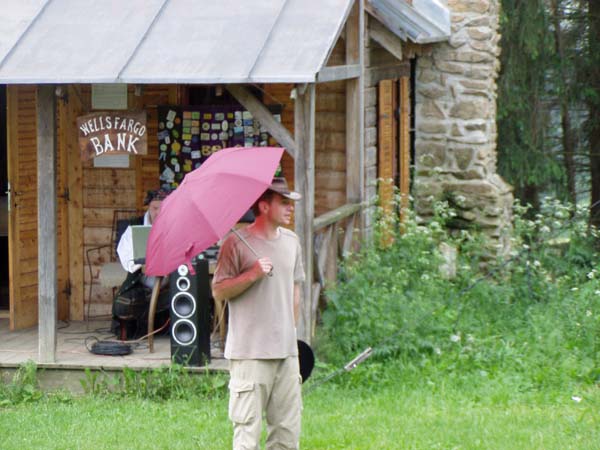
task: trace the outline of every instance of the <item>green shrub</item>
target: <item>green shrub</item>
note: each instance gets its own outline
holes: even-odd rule
[[[370,364],[399,364],[422,377],[442,373],[459,381],[465,377],[513,377],[519,389],[524,390],[573,382],[600,382],[600,275],[598,268],[597,233],[585,222],[585,211],[548,199],[542,209],[543,213],[532,220],[525,218],[526,209],[517,204],[511,257],[503,260],[491,260],[487,248],[473,232],[447,231],[454,215],[445,204],[437,205],[435,218],[428,225],[419,225],[413,216],[404,226],[402,234],[397,223],[380,221],[372,242],[343,264],[337,284],[326,291],[328,305],[323,314],[317,341],[320,357],[334,365],[347,361],[368,346],[375,348]],[[442,259],[438,249],[442,241],[458,248],[457,276],[446,280],[439,270]],[[393,244],[386,246],[380,244],[392,234]]]
[[[157,369],[146,369],[138,371],[125,367],[120,374],[109,377],[104,373],[93,372],[86,368],[85,378],[81,380],[82,387],[87,394],[98,396],[113,396],[155,400],[185,399],[194,396],[209,398],[221,395],[225,392],[227,381],[224,375],[207,373],[200,375],[192,373],[181,365],[174,364],[169,366],[164,366]]]
[[[31,361],[20,366],[10,382],[6,383],[0,382],[0,407],[13,405],[21,403],[25,403],[38,400],[44,396],[43,392],[39,388],[37,380],[37,366]]]

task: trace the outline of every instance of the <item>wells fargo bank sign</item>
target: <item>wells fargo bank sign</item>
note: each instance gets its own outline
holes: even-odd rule
[[[79,143],[82,159],[87,160],[100,155],[118,153],[136,155],[147,155],[147,138],[146,115],[145,111],[128,112],[124,111],[117,111],[113,112],[97,112],[76,118],[79,131]]]

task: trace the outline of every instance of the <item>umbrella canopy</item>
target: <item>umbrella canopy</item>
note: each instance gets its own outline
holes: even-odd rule
[[[284,149],[275,147],[259,147],[243,148],[239,147],[221,150],[211,156],[197,169],[187,174],[180,186],[168,197],[163,201],[160,212],[153,225],[148,238],[145,273],[152,276],[169,274],[182,264],[189,264],[192,258],[219,240],[233,227],[256,200],[270,185],[281,158]]]

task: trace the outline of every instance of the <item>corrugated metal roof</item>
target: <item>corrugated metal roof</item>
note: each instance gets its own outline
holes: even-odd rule
[[[354,0],[143,0],[4,0],[0,12],[0,83],[229,83],[262,82],[313,82],[341,31]]]
[[[370,10],[375,16],[380,21],[391,31],[403,40],[409,39],[414,42],[421,44],[444,41],[450,37],[451,31],[450,11],[437,0],[412,0],[412,4],[402,0],[367,0],[371,6]]]

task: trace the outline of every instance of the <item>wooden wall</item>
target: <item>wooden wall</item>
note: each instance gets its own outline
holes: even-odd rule
[[[315,215],[317,216],[345,204],[346,194],[346,180],[345,176],[346,164],[345,128],[346,118],[346,102],[345,82],[320,83],[316,87],[315,163]],[[293,136],[294,130],[294,100],[289,96],[295,85],[289,84],[272,84],[263,86],[266,93],[263,101],[267,104],[279,104],[283,106],[282,122]],[[345,49],[343,40],[339,40],[328,61],[327,65],[344,65]],[[282,169],[289,183],[294,186],[294,159],[286,153],[282,162]]]
[[[134,86],[129,87],[128,101],[129,109],[144,109],[147,113],[148,155],[130,157],[130,168],[95,168],[92,161],[82,162],[82,214],[84,269],[84,283],[85,313],[93,316],[110,314],[114,288],[100,286],[98,277],[102,265],[115,258],[114,243],[112,234],[115,215],[122,218],[140,215],[144,212],[143,201],[146,191],[159,188],[159,174],[157,128],[157,105],[177,104],[177,86],[165,85],[149,85],[143,87],[140,95],[135,95]],[[89,88],[83,90],[83,96],[89,104]],[[109,248],[87,251],[111,243]],[[90,287],[92,287],[91,304],[87,305],[90,300]],[[75,128],[71,134],[78,135]],[[87,260],[89,254],[89,265]]]
[[[378,193],[377,178],[381,177],[385,178],[398,172],[397,168],[383,167],[382,165],[398,163],[397,155],[398,149],[398,120],[394,110],[399,104],[398,89],[386,88],[385,84],[380,92],[380,85],[382,81],[395,83],[403,77],[410,77],[410,59],[415,57],[418,47],[398,40],[398,45],[402,47],[403,59],[399,60],[393,55],[372,39],[365,39],[365,189],[366,200],[372,200]],[[365,225],[367,235],[369,235],[372,225],[373,210],[366,214]],[[376,20],[367,15],[367,29],[370,22]],[[388,188],[384,195],[390,196],[392,191]],[[385,98],[379,98],[381,91],[385,93]],[[382,142],[388,143],[385,148],[380,147]],[[385,135],[381,134],[383,130],[387,130]],[[388,121],[391,125],[392,129],[387,126]],[[384,107],[389,103],[389,108]],[[393,117],[389,117],[390,111]]]
[[[144,85],[137,96],[133,85],[128,90],[128,109],[143,109],[147,111],[148,140],[148,155],[130,158],[130,168],[95,168],[92,161],[81,162],[77,138],[76,117],[91,112],[91,85],[70,85],[61,87],[63,91],[57,102],[57,168],[59,280],[59,314],[62,319],[82,320],[88,316],[109,315],[114,289],[100,286],[98,276],[102,265],[114,258],[112,247],[88,251],[104,245],[113,246],[112,227],[115,210],[143,211],[145,191],[159,187],[159,172],[157,140],[157,105],[180,103],[180,87],[171,85]],[[37,324],[37,206],[35,96],[36,86],[9,87],[9,146],[15,149],[11,161],[17,181],[13,187],[19,188],[19,217],[12,225],[12,237],[17,230],[19,245],[12,248],[11,281],[11,297],[17,299],[19,327]],[[345,82],[318,84],[316,102],[316,191],[315,212],[316,216],[345,204]],[[290,98],[291,84],[265,85],[265,103],[280,103],[283,107],[282,122],[293,134],[294,122],[294,100]],[[284,173],[293,188],[294,184],[294,160],[286,153],[281,163]],[[344,64],[344,46],[341,40],[334,49],[328,65]]]
[[[316,89],[315,150],[315,215],[317,216],[346,204],[346,81],[319,83]],[[327,63],[328,66],[345,65],[345,41],[339,39]]]

